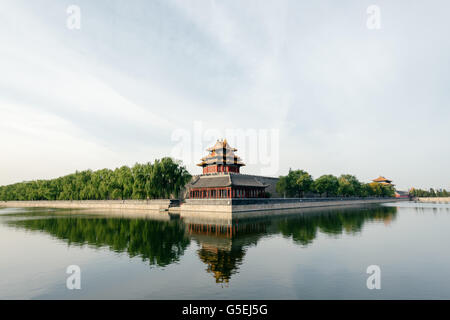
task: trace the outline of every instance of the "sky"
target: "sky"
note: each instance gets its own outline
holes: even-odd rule
[[[96,0],[46,1],[0,0],[0,185],[30,180],[55,178],[78,170],[112,168],[152,161],[169,155],[182,160],[192,174],[202,171],[195,165],[217,139],[227,138],[246,164],[242,173],[277,176],[286,174],[289,168],[306,170],[316,178],[324,174],[354,174],[364,183],[381,175],[393,180],[399,190],[413,187],[450,189],[450,110],[450,54],[448,1],[408,1],[258,0],[186,0],[144,1]],[[376,5],[378,28],[373,28],[374,13],[367,8]],[[67,8],[74,5],[79,9],[79,17]]]

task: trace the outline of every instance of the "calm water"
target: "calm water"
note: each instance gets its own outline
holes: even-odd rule
[[[450,299],[450,205],[401,203],[389,206],[317,211],[264,220],[242,221],[230,228],[214,224],[205,225],[202,221],[185,221],[162,213],[155,217],[132,218],[94,213],[88,215],[66,210],[38,209],[0,209],[0,299],[117,299],[310,299]],[[77,264],[81,269],[81,290],[67,290],[66,285],[66,267]],[[366,270],[369,265],[378,265],[381,269],[381,290],[368,290],[366,284],[367,276]]]

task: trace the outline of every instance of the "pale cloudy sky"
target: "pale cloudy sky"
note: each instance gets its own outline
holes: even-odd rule
[[[288,1],[250,0],[196,0],[136,1],[105,0],[37,1],[0,0],[0,185],[41,178],[52,178],[78,170],[108,168],[150,161],[173,153],[179,141],[174,141],[177,132],[194,133],[196,122],[205,130],[216,128],[223,133],[230,129],[278,130],[274,176],[286,173],[289,167],[305,169],[313,175],[353,173],[364,182],[381,175],[391,178],[401,190],[410,187],[450,187],[450,89],[449,1],[405,1],[292,0]],[[372,4],[379,5],[381,16],[381,30],[367,29],[367,7]],[[67,29],[67,7],[77,5],[81,10],[81,30]],[[199,152],[193,138],[190,142],[195,153],[183,160],[193,174],[200,171],[195,165]],[[243,172],[256,174],[265,173],[263,164],[253,161]],[[234,142],[245,162],[250,143]],[[202,140],[199,149],[206,148],[211,142]]]

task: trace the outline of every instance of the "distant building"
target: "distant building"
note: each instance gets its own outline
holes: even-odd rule
[[[372,180],[373,182],[378,183],[385,185],[389,185],[394,186],[396,185],[392,184],[392,180],[390,180],[382,176],[380,176],[377,178]]]
[[[266,189],[269,185],[263,182],[265,178],[259,179],[254,176],[240,174],[240,168],[245,165],[239,157],[235,153],[237,149],[230,147],[226,140],[217,140],[216,144],[212,147],[206,150],[210,153],[201,159],[201,162],[197,165],[203,168],[203,174],[194,178],[188,186],[187,185],[189,198],[194,199],[229,198],[261,198],[266,197]]]
[[[410,197],[410,193],[407,191],[395,191],[395,197],[398,198],[408,198]]]
[[[378,183],[384,185],[392,186],[394,187],[396,185],[392,184],[392,180],[390,180],[382,176],[379,176],[378,178],[372,180],[374,183]],[[409,192],[407,191],[403,191],[395,190],[395,197],[398,198],[409,198]]]

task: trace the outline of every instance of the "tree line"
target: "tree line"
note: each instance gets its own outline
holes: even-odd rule
[[[128,253],[130,257],[140,256],[143,261],[148,261],[150,265],[166,266],[180,259],[191,240],[186,235],[184,224],[178,220],[164,221],[159,221],[147,219],[103,218],[67,217],[49,216],[42,219],[24,219],[8,221],[9,225],[30,230],[46,232],[57,238],[65,240],[70,245],[90,245],[98,248],[109,247],[112,251]]]
[[[411,196],[418,197],[450,197],[450,192],[449,192],[445,189],[434,190],[433,188],[428,189],[430,190],[425,190],[412,188],[409,193],[410,193]]]
[[[280,219],[276,226],[284,237],[292,238],[295,244],[299,244],[305,246],[311,244],[317,237],[319,232],[330,235],[348,234],[356,234],[361,232],[365,223],[375,221],[379,221],[387,223],[397,217],[397,207],[377,207],[373,208],[368,208],[365,210],[361,210],[349,208],[342,209],[322,210],[319,215],[304,215],[294,216],[289,219]]]
[[[354,175],[344,174],[337,177],[331,174],[323,175],[314,180],[312,176],[307,172],[303,170],[291,170],[290,168],[288,175],[280,177],[276,187],[278,193],[287,197],[303,197],[307,194],[313,194],[325,197],[333,197],[337,196],[348,197],[352,196],[359,197],[367,197],[371,196],[384,197],[393,197],[396,191],[392,185],[384,185],[376,182],[368,183],[361,183]]]
[[[18,183],[0,187],[0,201],[25,200],[102,200],[125,199],[151,199],[174,198],[178,197],[181,190],[192,177],[181,162],[166,157],[159,160],[142,164],[136,163],[133,167],[123,166],[114,170],[104,169],[95,171],[89,170],[78,172],[54,179],[48,180],[39,180]]]
[[[70,246],[80,246],[87,245],[99,248],[108,247],[111,251],[126,253],[131,257],[140,257],[151,265],[155,265],[163,267],[178,262],[191,242],[191,238],[186,231],[189,227],[181,220],[159,221],[148,219],[136,219],[69,216],[60,216],[56,214],[47,214],[45,218],[29,219],[11,219],[6,223],[12,227],[33,231],[41,231],[63,240]],[[280,234],[293,240],[293,244],[305,246],[310,245],[317,237],[319,233],[331,235],[348,234],[357,234],[361,231],[365,223],[372,221],[382,221],[386,223],[396,218],[398,210],[394,207],[376,207],[361,211],[349,208],[334,210],[324,210],[318,215],[309,215],[293,216],[289,218],[281,217],[251,223],[252,228],[238,231],[244,235],[239,242],[233,242],[230,250],[218,248],[215,250],[199,249],[197,253],[201,261],[207,264],[206,272],[213,273],[217,283],[229,282],[232,276],[237,273],[239,266],[243,261],[248,247],[256,245],[261,239]]]

